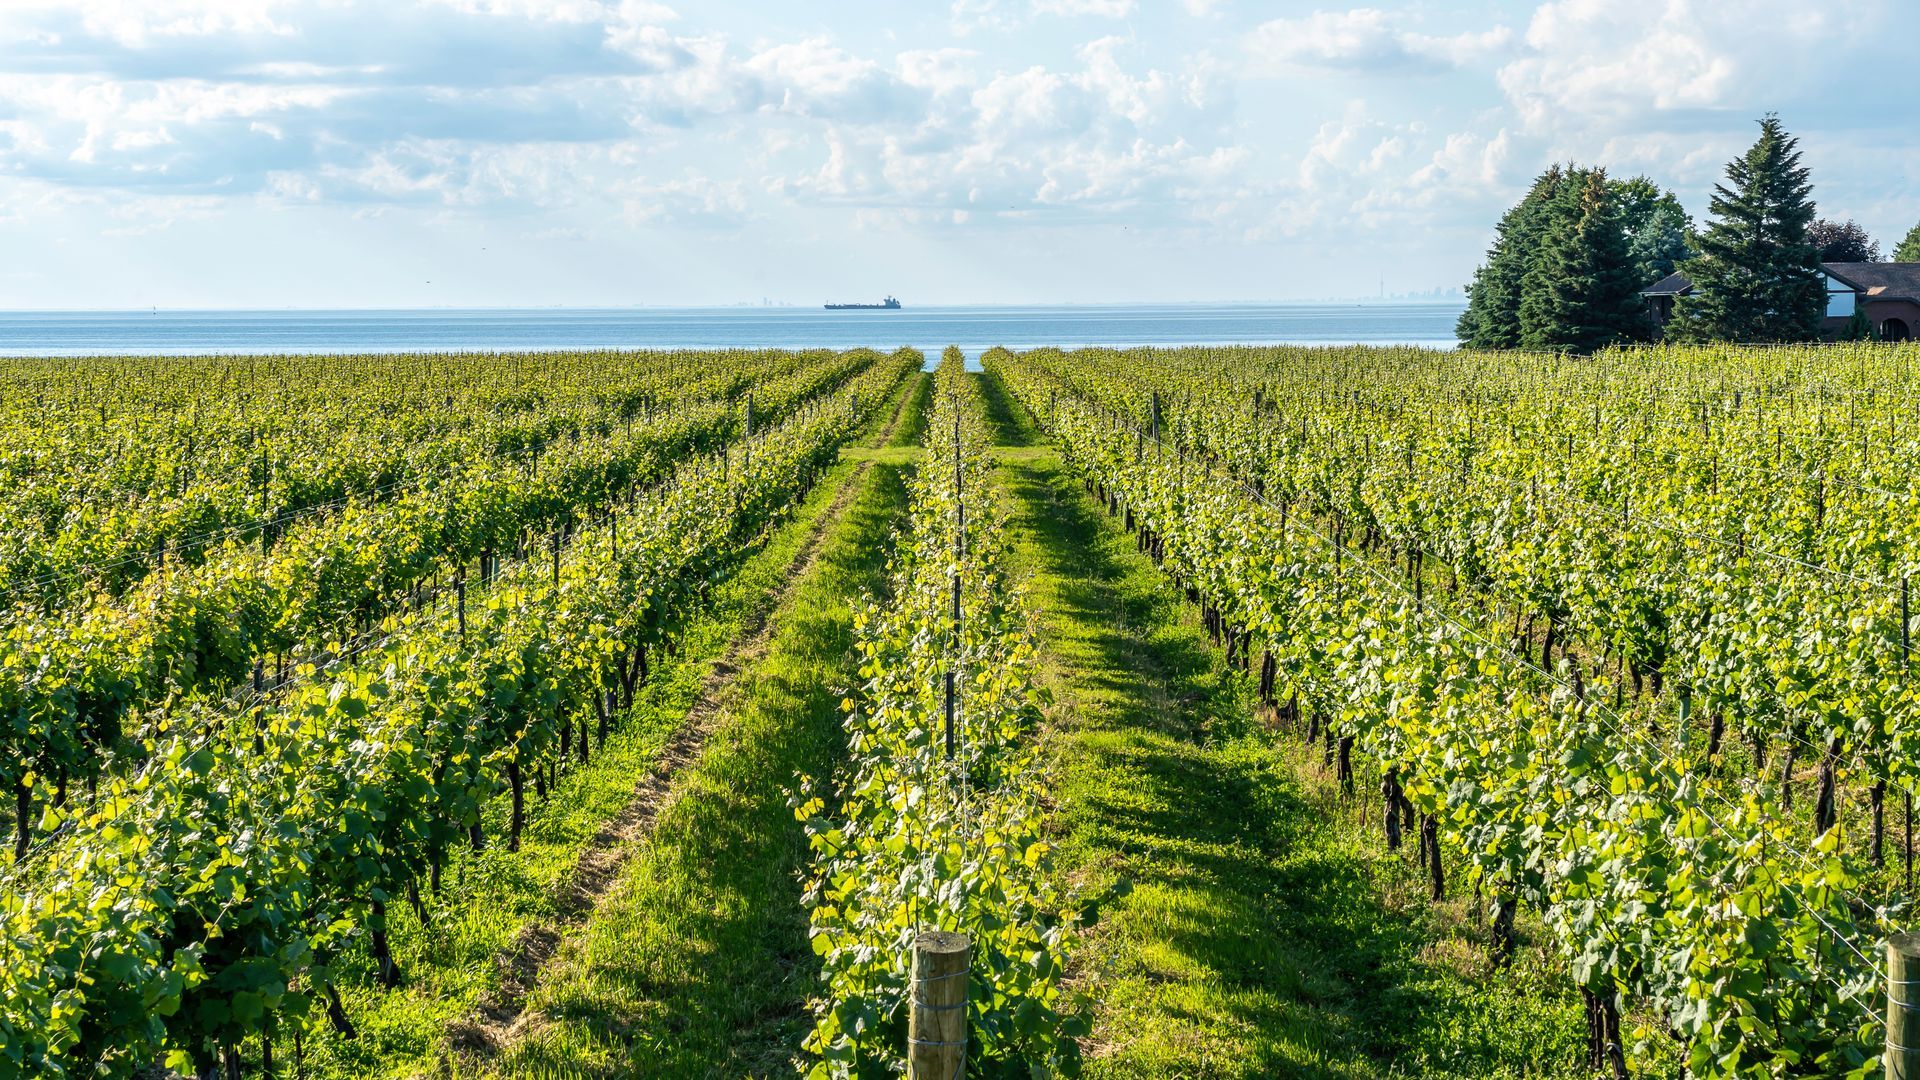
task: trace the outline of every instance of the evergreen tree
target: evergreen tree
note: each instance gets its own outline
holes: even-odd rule
[[[1623,211],[1617,188],[1609,184],[1604,169],[1572,173],[1553,201],[1553,215],[1544,233],[1541,254],[1527,279],[1521,306],[1522,344],[1529,348],[1564,349],[1586,353],[1641,337],[1647,324],[1638,292],[1642,285],[1623,221]]]
[[[1861,305],[1856,305],[1852,315],[1840,335],[1841,341],[1874,341],[1879,339],[1877,330]]]
[[[1455,330],[1464,345],[1475,348],[1591,348],[1589,338],[1560,321],[1563,304],[1541,291],[1564,267],[1587,259],[1565,248],[1576,237],[1601,237],[1611,246],[1615,224],[1626,247],[1626,276],[1633,284],[1628,303],[1633,309],[1628,337],[1645,336],[1647,318],[1637,290],[1667,275],[1690,254],[1691,221],[1675,197],[1643,177],[1606,182],[1610,220],[1599,233],[1581,232],[1589,170],[1557,165],[1538,176],[1526,196],[1499,221],[1494,245],[1467,290],[1468,305]],[[1598,258],[1607,269],[1610,290],[1613,275],[1620,272],[1619,254],[1611,249]],[[1558,244],[1561,255],[1553,269],[1545,265],[1546,253]],[[1562,293],[1584,295],[1579,285],[1562,288]],[[1614,310],[1618,295],[1609,291],[1606,306]],[[1620,338],[1611,332],[1601,335],[1608,343]]]
[[[1716,185],[1708,228],[1698,239],[1700,255],[1685,266],[1695,290],[1677,302],[1672,330],[1676,337],[1697,341],[1776,342],[1811,340],[1817,336],[1825,309],[1825,288],[1821,280],[1817,248],[1808,242],[1807,229],[1814,216],[1807,170],[1801,166],[1796,139],[1786,133],[1775,114],[1760,120],[1761,134],[1754,146],[1727,166],[1728,185]]]
[[[1524,198],[1503,216],[1497,227],[1495,243],[1489,249],[1486,263],[1476,270],[1473,281],[1467,286],[1468,306],[1457,323],[1456,335],[1467,348],[1507,349],[1521,346],[1520,307],[1524,281],[1538,255],[1541,229],[1549,217],[1549,207],[1568,174],[1557,165],[1540,174]]]
[[[1893,260],[1899,262],[1920,262],[1920,224],[1916,224],[1905,237],[1895,251]]]
[[[1659,187],[1645,176],[1614,182],[1613,188],[1641,287],[1653,284],[1671,273],[1691,255],[1692,221],[1674,194]]]
[[[1565,299],[1584,290],[1587,282],[1562,280],[1563,275],[1578,275],[1580,261],[1575,250],[1581,217],[1581,194],[1587,176],[1571,169],[1552,193],[1539,220],[1534,256],[1522,281],[1518,313],[1520,347],[1531,349],[1571,349],[1577,316]]]

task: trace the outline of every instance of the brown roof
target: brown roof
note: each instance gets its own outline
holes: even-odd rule
[[[1822,264],[1823,268],[1833,277],[1859,291],[1863,299],[1874,300],[1902,299],[1920,301],[1920,262],[1838,262]]]
[[[1865,300],[1889,300],[1902,299],[1920,302],[1920,262],[1829,262],[1821,264],[1825,271],[1843,284],[1854,288]],[[1683,272],[1676,271],[1639,292],[1644,297],[1683,295],[1691,290],[1692,284]]]

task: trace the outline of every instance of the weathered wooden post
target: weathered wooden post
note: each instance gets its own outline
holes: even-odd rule
[[[1920,1080],[1920,933],[1908,932],[1890,937],[1887,944],[1887,1005],[1884,1067],[1887,1080]]]
[[[919,933],[914,942],[910,996],[908,1080],[957,1080],[964,1075],[967,1033],[967,997],[970,962],[970,941],[966,934],[935,930]]]

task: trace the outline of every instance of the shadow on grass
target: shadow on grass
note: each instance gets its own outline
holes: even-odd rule
[[[896,448],[917,448],[925,433],[934,387],[934,379],[931,373],[922,372],[911,376],[914,381],[904,415],[885,445]]]
[[[1526,1076],[1558,1074],[1530,1058],[1536,1048],[1502,1027],[1478,988],[1419,959],[1435,934],[1425,920],[1388,908],[1378,876],[1402,871],[1359,837],[1328,822],[1270,732],[1257,728],[1242,678],[1228,673],[1165,579],[1058,463],[1038,460],[1002,463],[1019,553],[1033,582],[1031,601],[1043,610],[1047,660],[1058,701],[1051,738],[1059,791],[1060,865],[1071,879],[1096,893],[1119,881],[1132,890],[1106,907],[1074,974],[1095,1019],[1087,1072],[1096,1076],[1376,1077],[1386,1075]],[[1008,442],[1030,432],[1006,407],[999,421]],[[988,401],[1007,402],[995,378],[987,377]],[[1465,1022],[1441,1006],[1464,998]]]
[[[665,811],[651,846],[633,861],[620,887],[596,915],[583,942],[537,991],[535,1032],[505,1064],[504,1073],[526,1076],[726,1076],[783,1074],[811,1021],[806,1005],[818,976],[796,874],[805,859],[804,833],[785,803],[796,773],[828,776],[842,749],[838,698],[852,678],[850,604],[864,592],[884,588],[887,536],[907,499],[900,468],[877,463],[788,609],[764,659],[742,675],[741,693]]]
[[[1000,380],[988,374],[975,374],[974,378],[980,380],[980,390],[987,421],[997,433],[995,443],[1000,446],[1025,447],[1034,445],[1042,440],[1022,408],[1010,398]]]

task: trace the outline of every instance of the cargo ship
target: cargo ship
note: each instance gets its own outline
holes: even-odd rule
[[[898,310],[903,306],[894,296],[889,295],[879,304],[863,303],[829,303],[824,306],[828,310]]]

